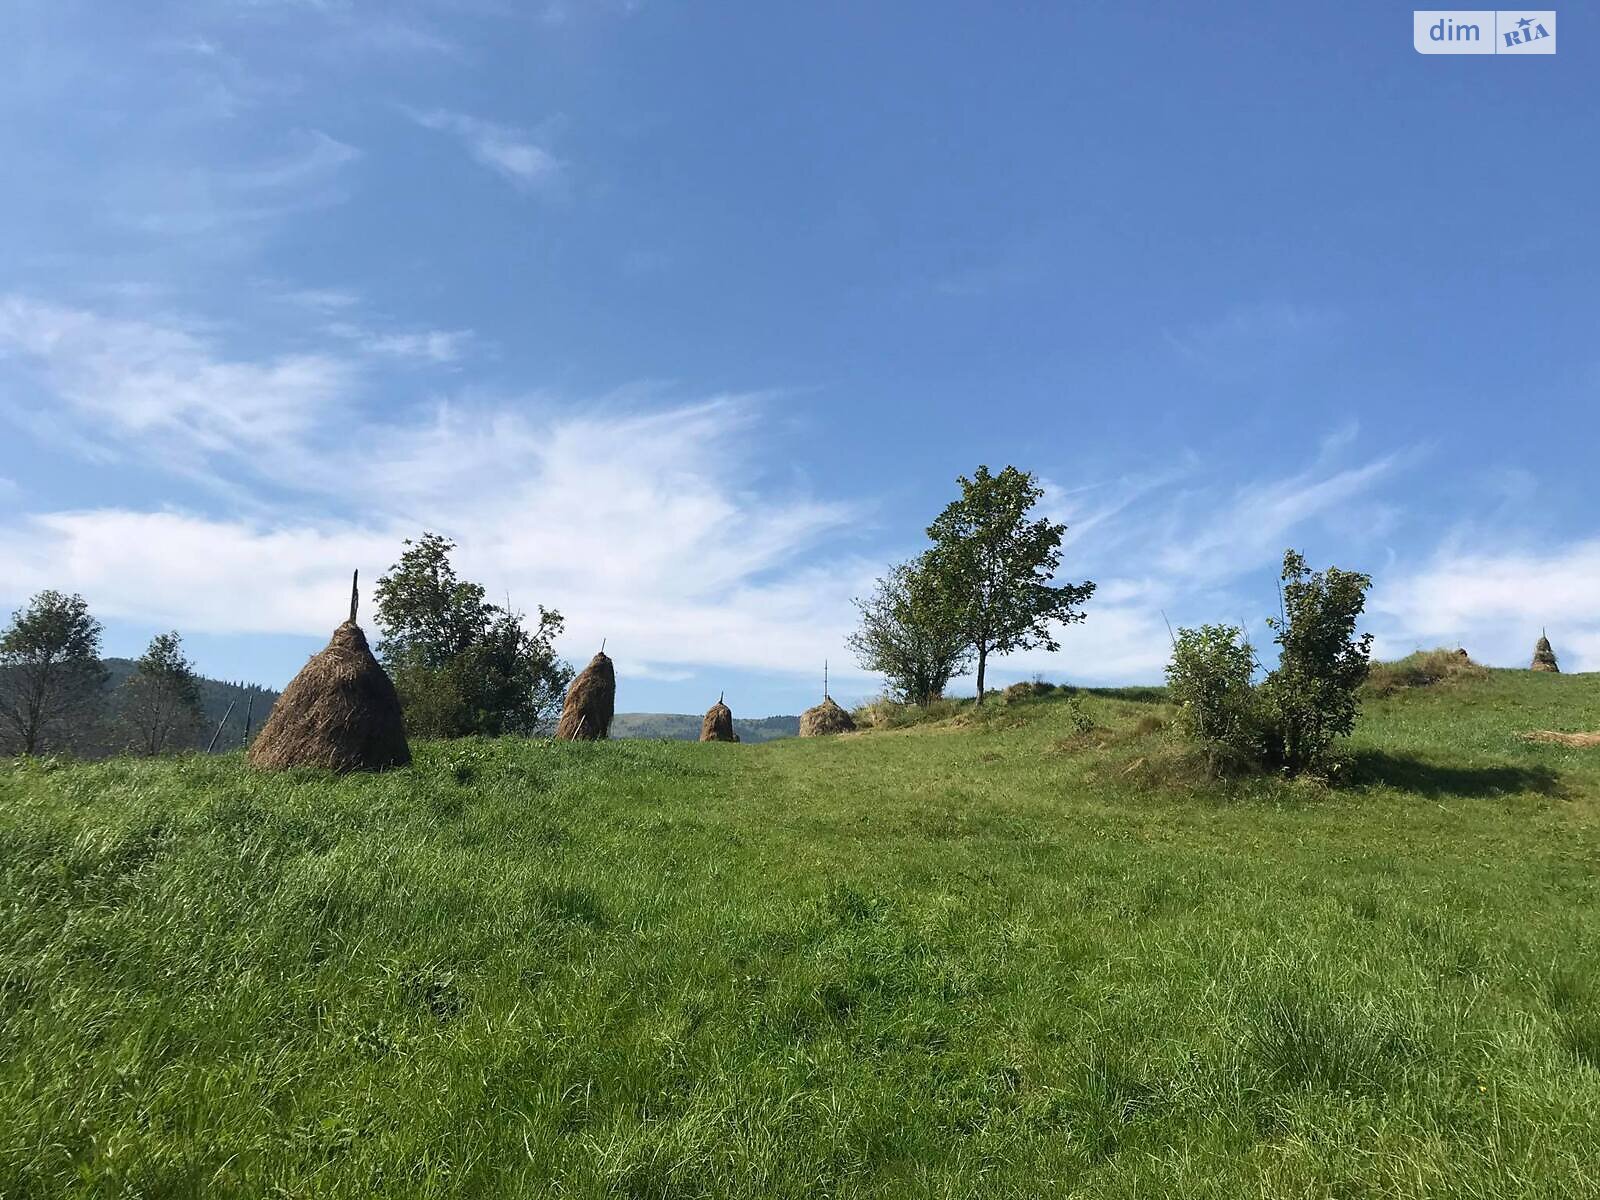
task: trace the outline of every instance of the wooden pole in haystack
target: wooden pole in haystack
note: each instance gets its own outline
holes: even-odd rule
[[[822,703],[801,713],[799,737],[814,737],[854,731],[855,725],[849,713],[831,699],[829,692],[828,663],[825,658],[824,667],[824,695]]]

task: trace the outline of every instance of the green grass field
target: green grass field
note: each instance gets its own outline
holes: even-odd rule
[[[0,1197],[131,1196],[1113,1197],[1600,1196],[1600,752],[1520,743],[1517,730],[1600,728],[1600,677],[1497,672],[1487,680],[1404,691],[1367,705],[1347,786],[1199,784],[1184,772],[1158,702],[1097,694],[1082,702],[1101,730],[1075,734],[1067,702],[1049,697],[907,730],[765,745],[478,743],[420,745],[415,768],[376,778],[249,774],[239,758],[0,765]]]

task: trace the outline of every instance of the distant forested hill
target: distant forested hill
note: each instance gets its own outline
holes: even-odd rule
[[[615,716],[611,730],[612,738],[635,739],[697,740],[703,717],[685,714],[622,713]],[[743,743],[763,742],[798,735],[799,716],[781,715],[756,719],[734,719],[735,730]]]
[[[246,715],[250,715],[251,734],[260,729],[279,693],[271,689],[248,683],[223,681],[203,677],[199,680],[204,714],[202,725],[193,742],[194,748],[205,749],[229,708],[230,702],[236,702],[216,744],[217,751],[239,748],[243,743]],[[107,687],[109,703],[114,706],[118,688],[135,670],[135,661],[123,658],[110,658],[102,661],[109,675]]]

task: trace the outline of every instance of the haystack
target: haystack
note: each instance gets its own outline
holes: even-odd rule
[[[719,701],[708,710],[703,719],[699,742],[739,742],[739,738],[734,730],[731,710],[725,705],[723,697],[719,695]]]
[[[277,700],[268,719],[248,751],[248,763],[260,769],[284,769],[300,766],[320,767],[338,772],[377,771],[407,765],[411,761],[400,702],[394,685],[372,653],[356,620],[357,596],[353,580],[350,619],[336,628],[328,645],[308,662]]]
[[[555,734],[559,740],[601,740],[607,738],[614,714],[616,682],[613,662],[601,649],[573,681],[567,693]]]
[[[1530,669],[1536,671],[1559,673],[1559,666],[1551,644],[1542,631],[1541,636],[1537,641],[1531,664]]]
[[[799,737],[824,736],[854,731],[855,724],[848,712],[841,707],[826,695],[819,705],[805,711],[800,717]]]

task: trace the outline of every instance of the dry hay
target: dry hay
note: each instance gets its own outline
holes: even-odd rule
[[[1057,690],[1056,685],[1039,680],[1033,680],[1014,683],[1004,689],[1002,696],[1005,703],[1030,699],[1051,694]]]
[[[279,769],[302,766],[319,767],[339,772],[383,770],[406,765],[411,761],[401,707],[394,685],[373,655],[360,627],[352,619],[338,626],[326,648],[310,659],[277,700],[269,717],[248,751],[248,761],[256,768]]]
[[[720,695],[718,702],[709,709],[703,719],[699,742],[739,742],[739,738],[733,727],[733,716]]]
[[[1371,663],[1364,689],[1371,695],[1386,696],[1408,689],[1485,680],[1489,677],[1488,669],[1475,662],[1461,649],[1438,648],[1433,650],[1415,652],[1399,660]]]
[[[1600,731],[1571,733],[1567,732],[1541,730],[1528,732],[1521,735],[1527,741],[1562,745],[1572,748],[1591,748],[1600,747]]]
[[[1537,642],[1530,667],[1531,670],[1554,673],[1559,673],[1559,666],[1548,638],[1542,634]]]
[[[805,711],[800,717],[799,737],[825,736],[854,731],[856,725],[848,712],[826,695],[820,704]]]
[[[556,738],[566,740],[601,740],[607,738],[614,715],[616,682],[613,661],[602,651],[596,654],[569,687],[555,734]]]

